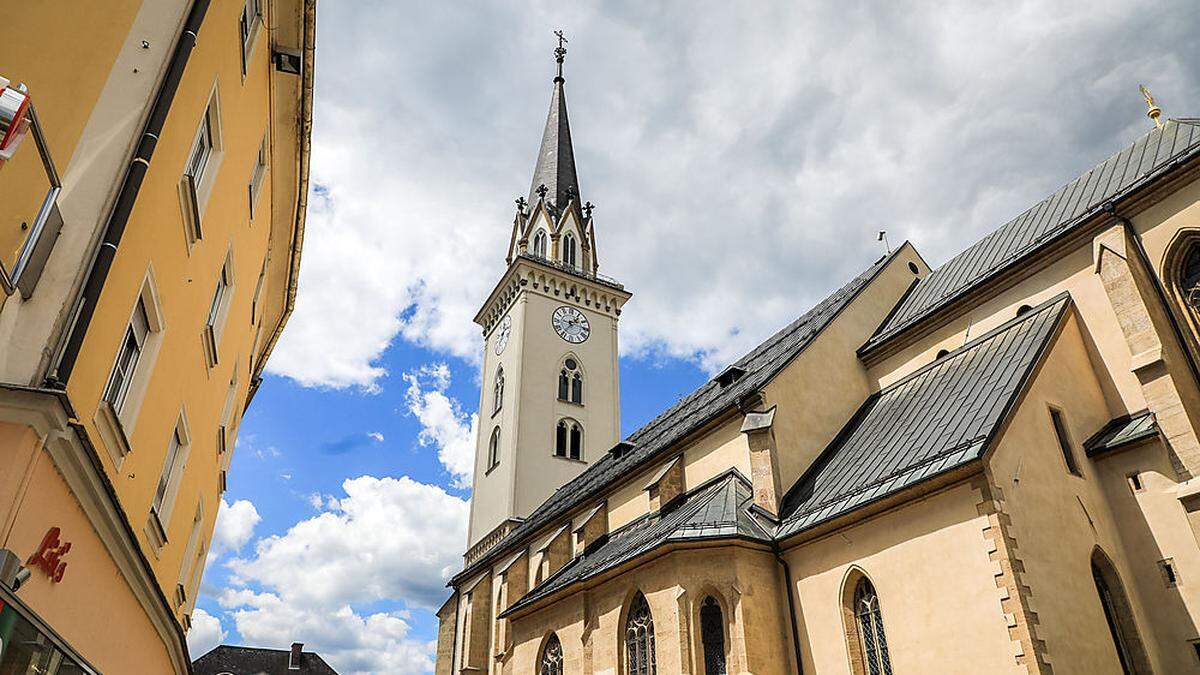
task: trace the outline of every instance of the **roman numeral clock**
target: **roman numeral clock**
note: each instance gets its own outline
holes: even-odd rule
[[[572,344],[579,344],[587,340],[590,334],[590,325],[585,315],[577,309],[569,306],[559,306],[552,315],[552,324],[557,334],[565,341]]]

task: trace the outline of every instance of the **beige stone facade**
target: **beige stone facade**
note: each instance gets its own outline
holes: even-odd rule
[[[582,469],[565,479],[544,474],[543,503],[497,514],[491,537],[474,530],[471,550],[440,614],[438,673],[975,673],[1179,673],[1200,671],[1200,366],[1200,125],[1172,119],[939,270],[931,270],[908,243],[625,441],[589,450]],[[526,375],[516,412],[542,407],[562,349],[544,348],[514,355]],[[521,227],[515,227],[509,278],[521,278]],[[1044,234],[1021,233],[1024,220],[1044,222]],[[514,284],[512,304],[520,308],[531,291]],[[516,443],[534,467],[542,450]]]

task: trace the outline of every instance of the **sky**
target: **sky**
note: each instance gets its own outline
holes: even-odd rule
[[[241,429],[188,644],[194,657],[221,643],[283,648],[302,641],[343,673],[431,673],[439,608],[465,546],[483,338],[471,318],[502,273],[516,197],[527,193],[551,91],[555,29],[567,34],[566,89],[582,197],[593,202],[601,270],[635,293],[620,321],[622,428],[628,434],[864,268],[885,251],[876,234],[885,229],[892,247],[907,239],[935,266],[1150,129],[1138,83],[1149,86],[1167,116],[1200,116],[1199,5],[1191,1],[1074,3],[663,2],[531,3],[320,0],[318,21],[311,191],[297,306]]]

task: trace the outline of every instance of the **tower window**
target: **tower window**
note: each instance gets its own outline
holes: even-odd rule
[[[498,426],[494,428],[489,441],[488,452],[488,470],[495,468],[499,463],[500,429]]]
[[[563,367],[560,371],[558,383],[558,400],[582,405],[583,377],[575,358],[569,357],[565,359]]]
[[[543,258],[547,258],[547,237],[544,230],[539,229],[534,235],[533,244],[533,251],[534,255]]]
[[[504,386],[505,382],[503,368],[498,366],[496,373],[494,384],[493,401],[493,414],[499,411],[503,404]]]
[[[575,420],[564,418],[557,423],[556,430],[555,456],[579,460],[582,456],[582,437],[583,433],[581,425]]]
[[[576,240],[573,234],[567,233],[563,239],[563,243],[562,262],[569,267],[577,267],[577,245]]]

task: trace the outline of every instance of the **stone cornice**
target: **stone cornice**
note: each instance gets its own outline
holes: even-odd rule
[[[615,320],[619,316],[623,304],[633,295],[614,281],[581,271],[573,271],[527,255],[522,255],[515,258],[492,291],[473,320],[482,327],[485,337],[489,334],[496,324],[506,313],[523,291],[535,293],[575,305],[580,308],[612,316]]]

